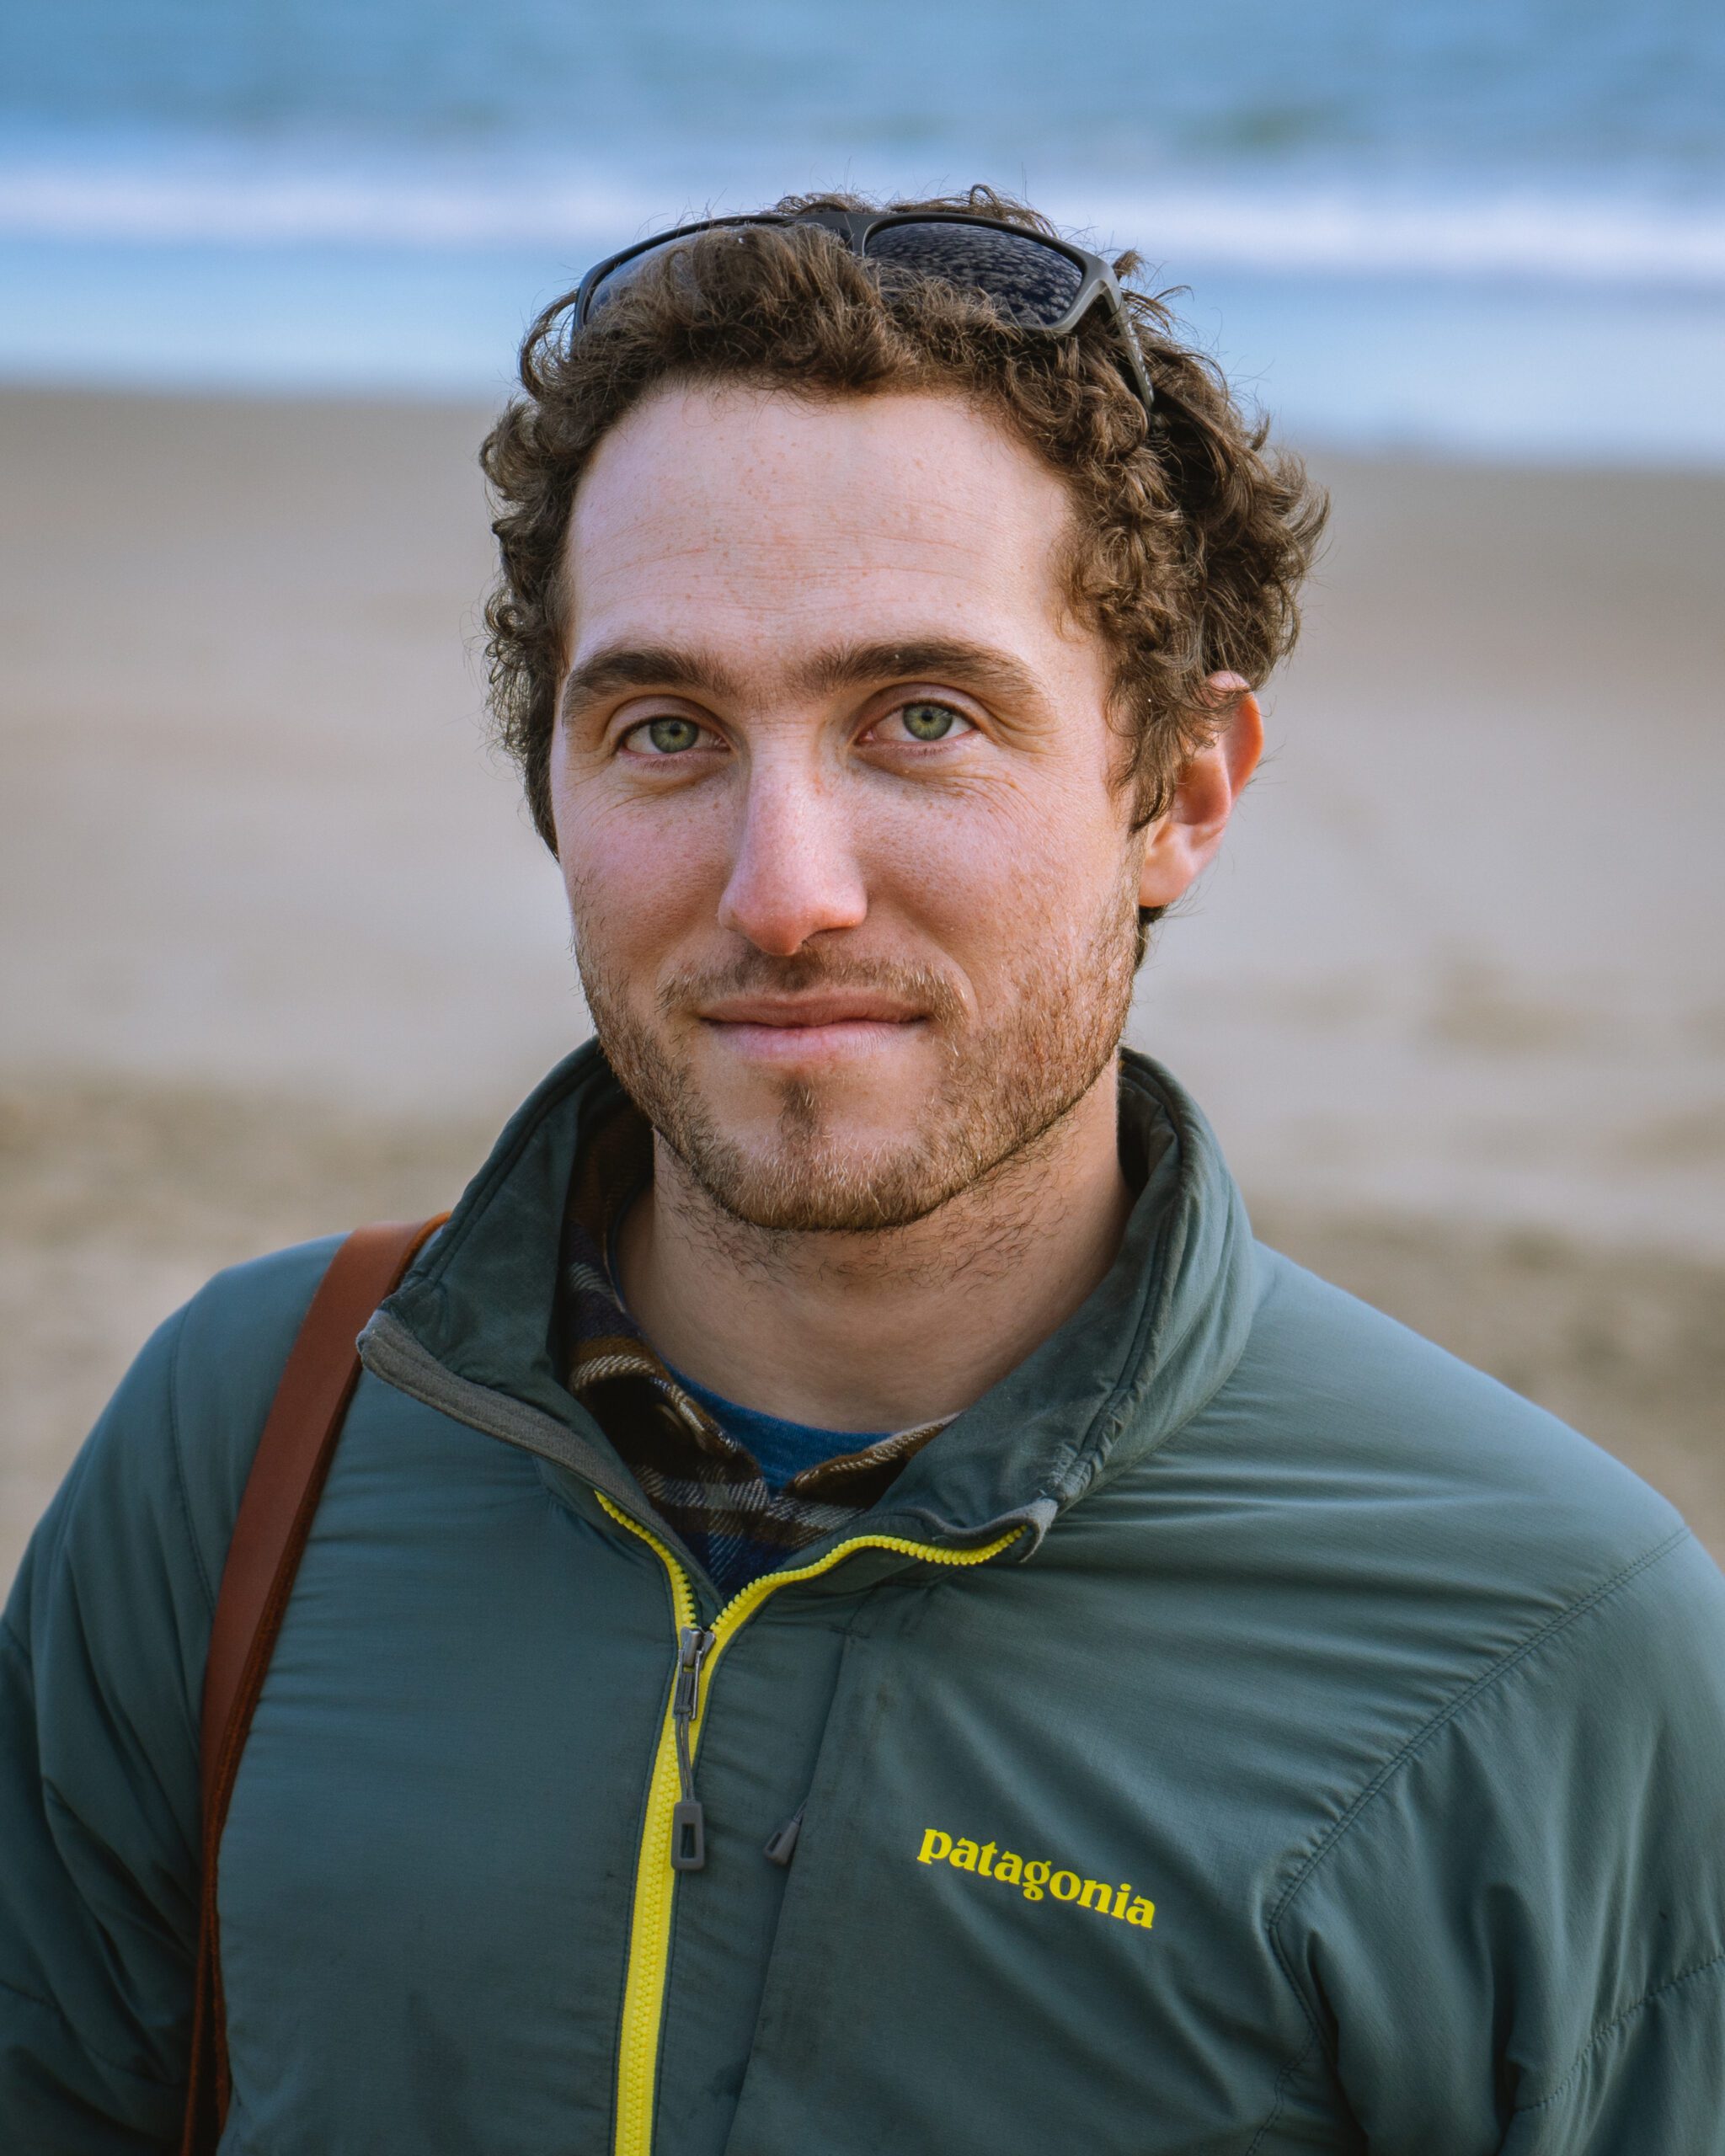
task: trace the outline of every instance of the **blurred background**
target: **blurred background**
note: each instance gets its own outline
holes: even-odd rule
[[[1269,696],[1273,750],[1216,872],[1162,935],[1141,982],[1133,1037],[1170,1063],[1212,1113],[1265,1236],[1546,1402],[1632,1461],[1725,1550],[1725,850],[1718,840],[1725,750],[1725,13],[1705,0],[1454,0],[857,2],[842,11],[776,1],[58,0],[0,21],[0,1572],[144,1333],[216,1266],[300,1236],[451,1202],[518,1096],[585,1031],[556,878],[485,740],[475,626],[490,549],[474,456],[530,317],[595,256],[667,222],[825,184],[917,194],[985,180],[1029,196],[1092,244],[1139,247],[1190,329],[1332,488],[1336,514],[1299,654]]]

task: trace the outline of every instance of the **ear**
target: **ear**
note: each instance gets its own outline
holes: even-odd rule
[[[1183,895],[1217,851],[1236,803],[1258,766],[1263,744],[1263,718],[1258,699],[1242,678],[1227,672],[1210,675],[1207,688],[1222,713],[1212,739],[1181,769],[1169,808],[1146,830],[1139,904],[1145,908],[1166,908]]]

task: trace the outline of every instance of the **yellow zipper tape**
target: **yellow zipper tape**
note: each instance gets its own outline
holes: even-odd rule
[[[669,1698],[654,1760],[638,1862],[618,2051],[615,2156],[651,2156],[656,2083],[676,1874],[671,1866],[671,1826],[679,1781],[672,1705]],[[691,1748],[698,1742],[713,1668],[729,1642],[778,1588],[820,1576],[859,1549],[874,1548],[955,1568],[988,1562],[1018,1539],[1023,1529],[1015,1528],[988,1545],[968,1550],[946,1550],[895,1536],[864,1534],[848,1540],[809,1564],[760,1575],[724,1606],[715,1617],[690,1735]],[[608,1515],[656,1553],[667,1573],[673,1602],[674,1641],[697,1620],[694,1595],[686,1573],[665,1542],[597,1490],[594,1496]]]

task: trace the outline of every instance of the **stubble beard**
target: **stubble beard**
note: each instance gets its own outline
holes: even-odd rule
[[[787,960],[750,951],[729,967],[680,971],[660,986],[657,1028],[634,1015],[620,982],[578,941],[578,964],[601,1047],[621,1083],[708,1198],[731,1219],[770,1233],[861,1234],[909,1227],[1033,1152],[1092,1089],[1117,1053],[1130,1008],[1135,967],[1136,893],[1122,886],[1087,934],[1031,935],[1000,1003],[1005,1015],[985,1027],[973,1023],[951,979],[934,968],[849,959],[814,946]],[[862,1147],[846,1139],[836,1088],[815,1081],[782,1080],[770,1142],[746,1146],[721,1126],[697,1087],[692,1059],[676,1048],[675,1025],[700,1001],[729,995],[802,993],[818,987],[881,990],[927,1012],[944,1050],[944,1070],[905,1137]]]

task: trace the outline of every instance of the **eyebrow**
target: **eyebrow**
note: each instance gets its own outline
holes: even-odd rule
[[[944,680],[1011,700],[1034,700],[1038,686],[1028,668],[1002,651],[961,639],[924,638],[846,643],[814,654],[793,669],[791,682],[798,689],[816,694],[896,680]],[[560,716],[566,723],[594,702],[628,689],[691,690],[717,701],[739,702],[743,693],[736,676],[713,656],[696,648],[663,645],[614,645],[601,648],[570,672],[558,699]]]
[[[559,696],[559,715],[566,723],[590,704],[625,689],[692,688],[718,701],[735,698],[739,690],[734,677],[709,654],[670,646],[617,644],[600,648],[569,673]]]
[[[816,691],[892,680],[942,679],[1012,698],[1034,699],[1038,691],[1033,676],[1022,664],[1001,651],[959,639],[932,638],[847,644],[814,656],[795,670],[798,686]]]

